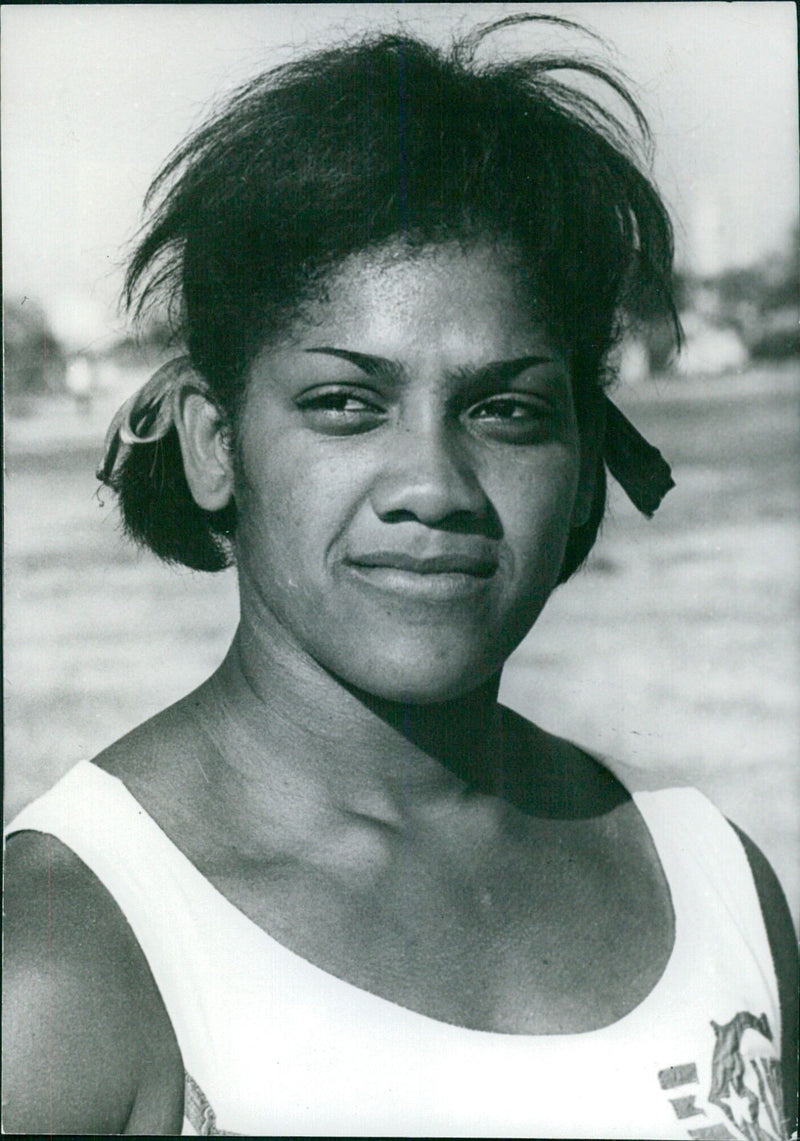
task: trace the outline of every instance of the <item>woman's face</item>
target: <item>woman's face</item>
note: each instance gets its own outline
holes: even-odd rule
[[[329,279],[324,299],[313,302],[277,345],[263,349],[252,368],[240,433],[237,550],[244,618],[353,686],[389,700],[428,703],[462,696],[490,678],[529,630],[557,581],[579,485],[579,439],[567,365],[538,322],[527,290],[503,250],[489,244],[470,247],[438,246],[409,257],[398,248],[352,258]]]

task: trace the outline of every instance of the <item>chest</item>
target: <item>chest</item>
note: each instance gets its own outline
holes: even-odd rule
[[[426,837],[387,837],[368,827],[356,828],[310,858],[269,861],[209,875],[224,894],[277,941],[329,973],[381,997],[443,1021],[478,1029],[530,1034],[579,1032],[614,1022],[638,1004],[661,978],[674,938],[669,893],[649,838],[634,811],[622,814],[612,829],[579,822],[549,822],[492,838],[492,843],[426,842]]]

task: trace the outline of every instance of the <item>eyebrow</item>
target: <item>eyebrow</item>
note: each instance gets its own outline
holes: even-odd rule
[[[539,355],[531,355],[504,361],[495,361],[473,368],[466,366],[461,366],[452,371],[454,376],[463,379],[482,381],[490,378],[504,384],[529,368],[544,364],[552,363],[552,357]],[[334,347],[325,346],[304,349],[306,353],[326,354],[348,361],[372,377],[388,376],[394,379],[401,379],[405,372],[399,362],[377,356]]]
[[[308,353],[330,355],[347,361],[353,364],[371,377],[388,376],[398,379],[402,376],[403,372],[402,366],[397,362],[381,357],[333,347],[314,347],[303,350]]]

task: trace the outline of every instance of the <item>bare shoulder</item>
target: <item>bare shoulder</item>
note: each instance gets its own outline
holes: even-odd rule
[[[172,1028],[144,956],[118,906],[88,868],[54,837],[23,831],[9,839],[6,855],[5,918],[4,1075],[5,1131],[25,1133],[180,1133],[183,1091],[182,1063]]]
[[[209,741],[199,728],[195,712],[202,699],[201,694],[205,686],[201,687],[136,727],[102,751],[93,760],[93,764],[120,779],[145,809],[158,818],[168,812],[170,803],[177,795],[184,800],[189,793],[188,781],[200,772],[203,759],[210,748]],[[160,805],[164,812],[156,811]]]
[[[190,694],[143,722],[102,750],[93,760],[93,764],[115,775],[124,776],[128,773],[138,775],[141,780],[150,780],[165,768],[170,768],[172,760],[197,745],[199,736],[191,715],[191,708],[196,695]]]

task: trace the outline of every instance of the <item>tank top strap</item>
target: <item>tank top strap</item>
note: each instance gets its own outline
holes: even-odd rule
[[[206,1070],[213,1036],[205,1022],[203,996],[209,990],[208,957],[198,953],[198,938],[212,950],[219,927],[219,913],[212,905],[227,903],[178,849],[120,781],[94,764],[80,761],[51,789],[20,812],[6,830],[6,837],[28,830],[51,835],[68,847],[96,876],[122,911],[144,954],[172,1022],[188,1074]],[[247,920],[230,904],[231,913],[246,927]],[[187,1078],[187,1090],[192,1091],[191,1078]],[[197,1100],[188,1099],[188,1109]]]
[[[695,947],[704,933],[710,945],[724,937],[729,946],[736,949],[740,958],[739,969],[758,974],[765,993],[773,998],[771,1023],[779,1036],[780,1026],[777,980],[768,937],[757,891],[747,856],[740,838],[726,817],[697,789],[690,787],[672,787],[667,789],[634,793],[634,800],[648,828],[668,882],[677,926],[679,917],[691,918],[694,934],[691,944],[682,939],[682,933],[676,929],[676,945]]]

